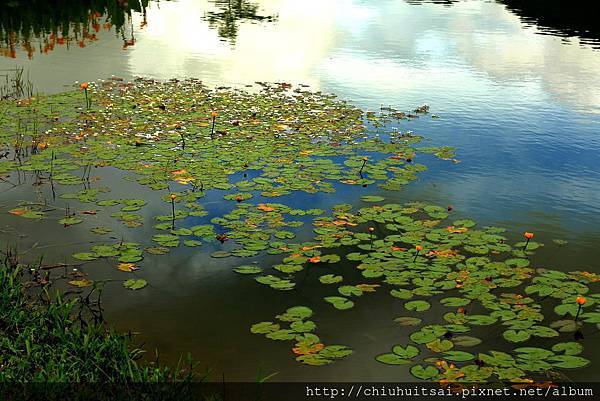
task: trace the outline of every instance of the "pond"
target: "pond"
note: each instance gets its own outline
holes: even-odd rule
[[[89,253],[92,246],[133,242],[156,248],[169,247],[171,217],[187,202],[194,204],[177,223],[177,229],[191,229],[202,246],[180,246],[161,256],[105,249],[79,268],[91,281],[107,280],[102,300],[107,321],[119,330],[135,332],[148,350],[158,349],[162,361],[174,361],[188,351],[220,379],[246,381],[276,373],[271,380],[302,380],[412,381],[408,364],[449,350],[443,340],[418,342],[423,354],[416,357],[408,347],[378,361],[396,345],[409,345],[417,328],[394,321],[396,317],[428,315],[427,324],[464,324],[462,316],[447,317],[442,297],[460,297],[459,290],[442,294],[425,290],[389,295],[394,285],[354,267],[365,257],[347,258],[345,253],[371,252],[389,232],[393,220],[409,233],[417,224],[431,243],[442,240],[425,221],[452,215],[441,226],[456,225],[450,234],[497,235],[496,231],[477,232],[469,222],[502,228],[511,250],[489,245],[482,253],[470,247],[472,255],[509,252],[511,260],[494,280],[525,280],[527,266],[562,272],[592,272],[577,284],[596,282],[600,216],[600,41],[592,23],[512,1],[322,1],[310,0],[222,1],[181,0],[142,3],[96,2],[71,10],[67,21],[59,20],[49,1],[31,16],[18,1],[1,6],[0,67],[3,74],[22,66],[35,91],[50,94],[73,91],[40,107],[50,116],[58,110],[60,123],[70,117],[61,104],[77,104],[83,116],[114,106],[113,123],[106,125],[111,141],[140,155],[129,161],[127,152],[117,151],[122,160],[107,159],[106,168],[93,168],[106,156],[101,146],[91,140],[88,153],[75,150],[85,182],[37,183],[30,171],[57,168],[46,149],[37,149],[40,165],[20,172],[2,170],[0,236],[3,244],[17,245],[31,263],[41,256],[52,263],[74,263],[73,254]],[[314,240],[313,222],[333,214],[342,229],[357,226],[355,239],[344,251],[300,249],[305,267],[299,272],[273,270],[291,255],[269,252],[227,257],[241,237],[238,218],[266,224],[265,213],[278,221],[303,221],[303,226],[286,228],[270,241],[308,243]],[[573,342],[573,329],[538,336],[511,344],[495,324],[473,317],[471,336],[484,340],[472,351],[511,350],[513,345],[550,349],[555,343],[582,344],[593,367],[600,362],[600,350],[590,347],[598,338],[596,303],[600,296],[588,294],[583,339]],[[294,309],[280,322],[283,329],[290,319],[299,332],[313,331],[305,321],[311,314],[321,341],[351,348],[329,349],[332,362],[321,366],[316,356],[299,363],[294,349],[322,344],[309,338],[273,341],[262,335],[277,331],[266,323],[293,306],[309,306],[310,310]],[[348,136],[336,137],[331,151],[314,131],[294,142],[294,123],[311,123],[324,134],[356,124],[355,107],[371,112],[364,121],[368,135],[382,140],[354,146]],[[224,129],[225,120],[265,123],[268,114],[269,127],[283,135],[277,141],[261,138],[253,151],[246,142],[226,141],[237,125]],[[527,293],[539,296],[544,328],[572,310],[555,315],[552,303],[542,303],[562,280],[574,280],[572,275],[540,272],[544,287]],[[152,130],[140,143],[119,143],[119,133],[140,128],[128,118],[135,106],[152,113]],[[196,130],[211,137],[199,140],[178,133],[177,118],[186,130],[190,126],[182,109],[185,96],[199,103],[203,121]],[[167,168],[173,180],[166,188],[141,182],[129,162]],[[232,269],[241,267],[295,282],[295,288],[283,292]],[[392,220],[378,216],[377,205],[417,203],[413,222],[399,218],[407,213],[392,208]],[[21,218],[35,207],[18,205],[26,200],[57,208],[42,219]],[[400,259],[414,275],[421,270],[419,249],[410,247]],[[372,177],[397,177],[399,167],[406,168],[399,188],[380,188]],[[76,122],[82,136],[102,128],[96,114]],[[348,204],[379,223],[374,227],[362,217],[344,218],[339,204]],[[305,167],[293,169],[304,162],[318,188],[308,191],[296,179]],[[279,177],[291,190],[273,198],[274,184],[260,181],[260,177]],[[560,372],[573,381],[596,378],[591,368]],[[280,92],[297,94],[307,106],[295,105],[286,115],[286,95]],[[287,146],[302,153],[287,162],[274,158]],[[137,80],[131,87],[139,98],[126,98],[127,84],[138,76],[172,83]],[[92,105],[87,111],[80,82],[98,82],[88,88]],[[78,217],[57,224],[58,216],[66,208],[77,210]],[[116,269],[116,259],[142,268],[134,273]],[[88,231],[96,226],[109,227],[102,240]],[[533,246],[523,245],[523,232],[535,233]],[[216,231],[200,227],[226,214],[231,221],[213,221]],[[315,91],[334,94],[348,103],[336,103]],[[168,164],[178,146],[187,156]],[[118,283],[131,278],[130,286],[146,286],[133,292]],[[573,292],[550,299],[573,303]],[[170,145],[152,142],[160,135],[169,135]],[[257,82],[274,82],[263,95]],[[464,299],[452,299],[445,304],[462,308]],[[5,124],[2,140],[8,153],[9,135]],[[486,316],[486,309],[477,306],[471,316]],[[525,293],[504,282],[506,293]],[[198,187],[199,173],[213,180]],[[293,212],[272,203],[315,212]],[[212,148],[215,133],[224,149]],[[253,180],[255,186],[244,189],[240,182]],[[443,354],[460,362],[464,354]],[[129,198],[129,203],[96,202]],[[514,326],[515,335],[532,328]],[[288,125],[271,121],[284,115]],[[69,161],[56,157],[67,172]],[[141,211],[131,221],[124,213]],[[330,115],[312,113],[323,106]],[[155,216],[164,216],[157,230]],[[334,180],[331,189],[320,181]],[[423,254],[435,250],[426,244]],[[419,145],[410,138],[424,137]],[[304,356],[316,353],[301,349]]]

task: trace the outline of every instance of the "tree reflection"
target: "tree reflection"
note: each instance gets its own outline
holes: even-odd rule
[[[125,33],[124,26],[129,21],[132,11],[144,12],[150,0],[86,0],[73,2],[62,0],[36,0],[22,1],[12,0],[8,1],[0,0],[0,54],[16,59],[18,48],[26,51],[29,58],[33,57],[34,52],[47,53],[54,50],[56,46],[73,46],[84,47],[98,39],[97,34],[102,30],[109,30],[114,27],[121,35],[125,47],[131,46],[135,41],[132,33]]]
[[[564,0],[495,0],[499,3],[502,4],[512,13],[518,16],[524,24],[534,25],[544,33],[562,37],[573,36],[579,37],[584,42],[596,48],[600,47],[600,24],[598,24],[596,14],[587,10],[588,6],[567,6]],[[426,3],[443,4],[447,7],[465,0],[403,0],[407,3],[416,5]]]
[[[257,4],[244,0],[212,0],[211,2],[215,4],[219,11],[210,11],[205,15],[205,19],[211,28],[216,28],[220,37],[224,40],[234,44],[236,41],[238,34],[240,22],[271,22],[277,20],[277,16],[266,16],[258,14],[259,8]]]

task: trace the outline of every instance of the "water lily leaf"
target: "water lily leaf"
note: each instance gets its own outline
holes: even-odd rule
[[[91,261],[97,259],[98,257],[97,255],[93,253],[83,252],[82,253],[78,253],[71,255],[76,259],[86,261]]]
[[[315,330],[316,329],[316,325],[314,322],[310,321],[295,321],[290,324],[290,328],[296,332],[301,333],[310,332]]]
[[[385,198],[381,196],[371,195],[364,195],[366,196],[361,196],[361,200],[364,202],[380,202],[385,200]]]
[[[412,333],[409,337],[412,341],[418,344],[424,344],[429,343],[433,341],[438,337],[434,332],[428,331],[424,331],[420,330],[422,331],[417,331]]]
[[[437,378],[440,374],[439,370],[433,366],[428,366],[424,367],[421,365],[415,365],[410,369],[410,373],[415,377],[419,379],[426,380],[433,380]]]
[[[471,301],[469,299],[453,297],[447,297],[449,298],[444,298],[440,300],[440,303],[448,307],[459,307],[468,305]]]
[[[86,279],[85,278],[83,279],[73,280],[69,281],[69,285],[70,284],[77,287],[88,287],[92,285],[93,285],[94,282],[92,280]]]
[[[412,291],[405,289],[394,289],[390,291],[391,295],[397,298],[404,299],[409,299],[413,297]]]
[[[118,270],[126,272],[131,272],[136,270],[140,270],[132,263],[121,263],[117,266]]]
[[[554,310],[558,315],[563,316],[568,314],[574,317],[577,315],[578,308],[578,304],[560,304],[555,307]]]
[[[327,274],[320,277],[319,276],[319,281],[324,284],[334,284],[343,281],[343,277],[341,276],[331,274]]]
[[[306,319],[313,315],[313,311],[309,307],[303,306],[294,306],[286,310],[285,316],[288,317],[287,321],[294,321]]]
[[[446,351],[448,352],[444,352],[444,359],[455,362],[463,362],[475,359],[475,355],[472,354],[468,352],[460,351]]]
[[[264,322],[260,322],[252,325],[250,329],[251,332],[255,334],[265,334],[273,332],[278,331],[280,328],[279,324],[268,321]]]
[[[515,342],[515,343],[527,341],[530,337],[531,336],[530,332],[529,332],[525,330],[507,330],[503,332],[503,337],[507,340],[511,342]]]
[[[379,362],[390,365],[396,365],[409,364],[413,362],[409,359],[403,358],[400,356],[394,353],[387,353],[383,354],[377,355],[375,359]]]
[[[231,256],[231,253],[226,251],[215,251],[210,254],[211,257],[216,258],[225,258]]]
[[[519,358],[528,359],[545,359],[549,357],[554,355],[554,352],[540,348],[534,347],[521,347],[513,350],[517,353]]]
[[[419,355],[420,351],[417,347],[410,345],[406,345],[408,346],[404,347],[400,345],[396,345],[392,348],[392,352],[397,355],[403,358],[408,359],[414,358],[415,356]]]
[[[429,302],[421,300],[417,300],[413,301],[410,301],[404,304],[404,306],[407,310],[420,312],[428,310],[431,306]]]
[[[436,339],[430,342],[426,343],[426,347],[432,351],[433,352],[442,352],[447,351],[453,348],[455,344],[448,340],[442,340],[438,338],[436,338]]]
[[[143,288],[147,286],[147,282],[145,280],[141,279],[130,279],[123,282],[123,287],[124,287],[131,290],[138,290]]]
[[[338,292],[342,295],[346,297],[353,296],[361,296],[363,292],[363,291],[358,288],[355,286],[347,285],[342,286],[338,287]]]
[[[95,228],[91,228],[90,231],[95,234],[102,235],[107,234],[113,231],[111,228],[105,227],[93,227]]]
[[[467,320],[470,324],[481,325],[490,325],[496,322],[498,320],[497,319],[491,316],[485,315],[469,315],[468,317],[467,315]]]
[[[530,331],[532,335],[539,337],[548,338],[559,336],[559,333],[555,330],[551,328],[543,326],[532,326],[529,331]]]
[[[564,342],[562,343],[558,343],[552,346],[552,351],[557,352],[562,352],[566,355],[576,355],[580,354],[583,350],[583,346],[580,343],[576,342]]]
[[[332,362],[331,360],[324,357],[319,354],[310,354],[306,355],[301,355],[296,358],[297,361],[307,365],[316,366],[320,366],[328,364]]]
[[[452,338],[453,343],[458,346],[468,347],[475,346],[481,344],[482,340],[478,338],[469,336],[457,336]]]
[[[459,227],[463,227],[470,228],[475,226],[476,225],[475,221],[468,219],[464,219],[462,220],[457,220],[453,222],[453,226]]]
[[[266,337],[273,340],[291,340],[295,338],[296,334],[297,333],[292,330],[286,329],[280,329],[276,331],[272,331],[266,334]]]
[[[415,326],[421,323],[422,319],[414,317],[398,317],[394,319],[394,321],[404,326]]]
[[[325,347],[320,351],[319,350],[319,355],[325,358],[330,359],[337,359],[346,357],[352,354],[353,350],[346,346],[340,345],[329,345]]]
[[[144,250],[151,254],[158,255],[163,255],[168,253],[169,252],[169,248],[165,247],[149,247]]]
[[[572,369],[581,368],[586,366],[591,362],[587,359],[582,357],[570,355],[557,355],[550,358],[549,359],[553,366],[560,368],[567,369]]]
[[[574,320],[568,319],[570,320],[564,320],[556,321],[550,324],[550,327],[557,329],[558,329],[559,332],[574,332],[578,329],[577,324]]]
[[[58,221],[59,223],[65,225],[63,226],[68,226],[78,224],[83,222],[83,220],[76,217],[65,217],[67,218],[63,218]]]
[[[336,309],[343,310],[349,309],[353,307],[354,303],[346,298],[342,297],[334,296],[329,296],[331,297],[326,297],[323,299],[327,302],[331,303]]]
[[[240,266],[233,269],[236,273],[245,274],[258,274],[262,272],[262,268],[256,265],[242,265],[244,266]]]
[[[585,312],[587,313],[582,313],[580,316],[582,320],[583,320],[587,323],[596,324],[600,323],[600,312]]]

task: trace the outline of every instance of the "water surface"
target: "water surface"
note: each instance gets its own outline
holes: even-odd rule
[[[433,144],[457,147],[459,164],[428,160],[429,170],[399,193],[387,195],[389,200],[420,200],[454,207],[456,211],[483,224],[506,227],[513,239],[530,230],[549,245],[534,258],[536,265],[555,269],[597,271],[600,211],[600,53],[595,35],[585,25],[578,30],[505,1],[409,2],[395,0],[369,1],[267,0],[253,3],[241,2],[246,8],[230,11],[225,2],[180,0],[149,3],[145,12],[134,12],[121,33],[100,29],[95,40],[84,47],[57,46],[47,54],[35,51],[30,61],[25,50],[18,48],[14,58],[0,58],[0,70],[24,66],[38,91],[57,92],[76,81],[89,81],[114,75],[128,79],[141,75],[160,79],[195,77],[210,85],[242,86],[255,81],[279,81],[308,84],[312,89],[332,92],[370,111],[388,104],[407,111],[426,102],[440,119],[425,117],[399,123],[398,128],[427,136]],[[196,358],[232,379],[252,380],[258,373],[280,372],[277,379],[408,380],[404,370],[378,364],[372,357],[401,341],[408,331],[396,327],[390,319],[401,313],[399,306],[383,294],[366,298],[342,320],[332,308],[312,303],[310,279],[292,296],[268,290],[230,271],[235,262],[208,258],[205,252],[178,252],[146,260],[146,278],[153,286],[134,295],[121,289],[110,290],[105,299],[109,320],[121,329],[139,331],[149,349],[157,347],[168,361],[190,350]],[[297,365],[286,345],[249,334],[250,324],[268,319],[293,304],[309,304],[319,315],[319,335],[361,350],[345,361],[317,369]],[[336,203],[319,196],[298,196],[297,203],[313,202],[314,207],[327,207],[344,200],[342,193]],[[3,192],[2,204],[19,198],[19,192]],[[569,240],[567,247],[552,246],[552,239]],[[153,232],[148,228],[135,233],[140,238],[149,237]],[[18,231],[17,223],[3,219],[2,225]],[[56,255],[68,256],[75,248],[64,247]],[[220,198],[205,199],[219,209]],[[65,240],[77,241],[76,228],[69,235]],[[94,275],[112,274],[96,266]],[[120,190],[126,195],[128,183],[122,181]]]

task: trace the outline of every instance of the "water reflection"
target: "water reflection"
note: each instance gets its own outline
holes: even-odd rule
[[[211,27],[216,28],[220,37],[229,42],[235,44],[238,34],[240,22],[271,22],[276,20],[277,16],[261,15],[258,14],[259,10],[258,4],[245,0],[213,0],[211,1],[218,9],[218,11],[210,11],[206,14],[205,19]]]
[[[537,27],[539,33],[568,37],[576,37],[581,38],[582,42],[593,47],[600,48],[600,27],[597,22],[597,18],[593,18],[594,13],[582,11],[582,7],[568,6],[561,0],[495,0],[499,3],[505,5],[507,10],[516,15],[527,25]],[[420,5],[425,3],[438,4],[449,6],[469,0],[403,0],[407,3],[416,5]]]
[[[67,7],[62,2],[55,0],[49,0],[24,2],[15,0],[0,4],[0,54],[10,58],[16,58],[18,49],[23,49],[26,53],[28,58],[32,59],[36,48],[41,53],[49,53],[59,46],[68,47],[75,46],[82,48],[93,42],[97,41],[101,30],[107,31],[114,27],[121,37],[125,48],[134,44],[133,30],[129,33],[125,31],[124,26],[131,17],[132,11],[138,12],[145,16],[145,12],[149,0],[102,0],[86,1],[70,3]]]

